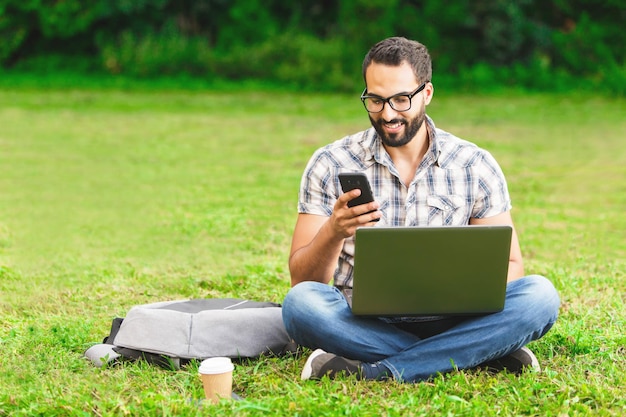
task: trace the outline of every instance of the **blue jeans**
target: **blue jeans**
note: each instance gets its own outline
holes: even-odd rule
[[[542,276],[532,275],[507,283],[505,310],[493,314],[469,317],[458,317],[422,324],[412,324],[413,328],[410,332],[400,324],[390,323],[387,318],[371,318],[354,316],[343,294],[333,286],[311,281],[303,282],[291,288],[282,305],[283,319],[287,332],[298,344],[311,348],[318,348],[347,358],[369,363],[380,363],[387,367],[398,381],[413,382],[426,380],[439,373],[444,373],[457,369],[473,368],[485,362],[505,356],[541,337],[552,327],[557,318],[560,302],[558,294],[551,282]]]

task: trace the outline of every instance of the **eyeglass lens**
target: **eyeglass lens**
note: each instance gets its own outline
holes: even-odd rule
[[[395,111],[401,112],[409,110],[411,106],[411,101],[408,95],[398,95],[400,96],[395,96],[388,99],[384,99],[375,97],[367,97],[364,99],[364,103],[367,110],[371,112],[381,112],[386,101]]]

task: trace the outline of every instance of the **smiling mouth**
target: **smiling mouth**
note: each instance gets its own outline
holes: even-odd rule
[[[384,122],[383,124],[387,129],[392,130],[396,130],[400,128],[404,123],[400,121],[396,120],[393,120],[389,122]]]

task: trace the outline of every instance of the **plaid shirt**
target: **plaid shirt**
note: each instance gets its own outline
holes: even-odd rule
[[[342,192],[337,173],[360,171],[366,174],[370,182],[375,199],[379,202],[382,217],[376,226],[418,226],[467,225],[470,219],[490,217],[510,210],[511,204],[505,178],[499,166],[491,154],[473,144],[435,127],[433,121],[427,116],[426,120],[430,141],[430,145],[410,184],[406,185],[400,180],[400,175],[373,128],[346,137],[317,150],[311,158],[302,176],[298,207],[298,212],[326,216],[330,216],[337,198]],[[354,237],[345,240],[334,276],[334,285],[351,287],[354,256]]]

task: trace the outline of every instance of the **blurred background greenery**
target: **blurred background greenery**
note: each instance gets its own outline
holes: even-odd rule
[[[480,91],[513,87],[525,90],[560,91],[576,89],[601,91],[613,95],[626,95],[626,31],[622,30],[626,17],[626,4],[621,0],[316,0],[100,0],[0,0],[0,75],[70,71],[74,74],[112,75],[118,77],[145,78],[181,75],[210,82],[252,80],[298,90],[354,91],[361,89],[362,81],[358,69],[368,48],[383,37],[398,35],[416,39],[428,46],[433,56],[437,83],[461,90]]]

